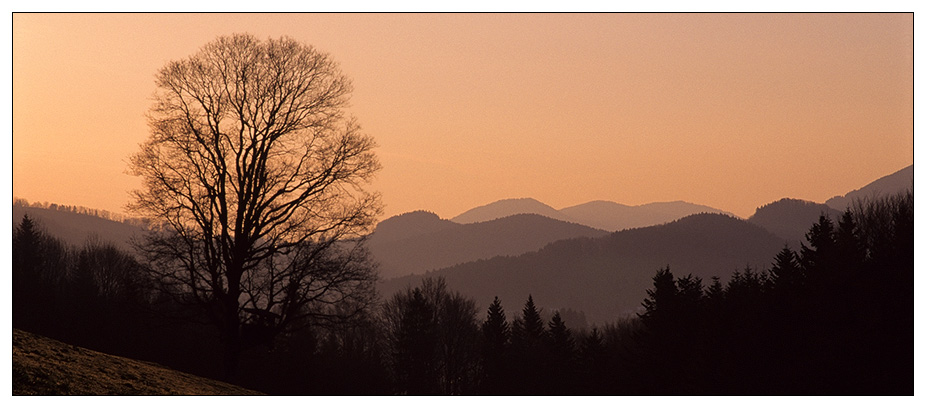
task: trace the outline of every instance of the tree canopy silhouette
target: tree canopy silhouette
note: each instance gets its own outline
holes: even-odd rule
[[[396,378],[396,391],[401,394],[417,395],[432,394],[457,395],[474,392],[478,358],[477,345],[479,330],[476,320],[477,309],[474,302],[459,293],[449,291],[443,278],[434,279],[426,278],[414,290],[410,287],[399,293],[383,304],[383,321],[388,342],[392,352],[392,368]]]
[[[373,152],[374,143],[344,111],[352,86],[329,56],[290,38],[261,40],[246,34],[218,37],[190,57],[169,63],[156,74],[157,89],[149,115],[150,135],[130,161],[131,173],[142,178],[143,187],[135,192],[131,211],[158,222],[154,231],[139,245],[162,289],[182,300],[203,306],[223,335],[230,373],[241,348],[247,346],[242,336],[244,326],[260,326],[263,341],[286,328],[312,321],[329,322],[365,308],[373,298],[374,273],[361,246],[342,243],[367,233],[380,209],[379,196],[364,189],[380,166]]]

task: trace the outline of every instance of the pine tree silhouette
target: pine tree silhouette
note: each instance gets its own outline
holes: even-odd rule
[[[804,284],[804,275],[796,253],[789,248],[786,244],[783,249],[776,255],[772,268],[770,270],[770,277],[772,288],[781,294],[792,293]]]
[[[510,344],[511,329],[502,306],[497,296],[488,308],[487,317],[482,326],[483,341],[482,346],[482,353],[484,374],[481,389],[483,394],[494,395],[505,393],[509,388],[508,355]]]
[[[533,347],[542,342],[545,335],[544,324],[542,319],[534,303],[531,294],[522,310],[522,315],[514,321],[512,332],[513,337],[512,341],[520,347]]]
[[[514,382],[512,390],[515,394],[530,395],[544,394],[550,392],[546,385],[547,362],[548,358],[545,338],[547,334],[544,328],[544,323],[530,295],[522,310],[521,316],[515,319],[512,326],[512,348],[513,368],[516,379]]]
[[[678,308],[678,291],[673,274],[668,266],[666,268],[658,270],[653,279],[654,287],[646,291],[648,298],[644,299],[642,304],[645,309],[645,313],[641,316],[648,326],[657,326],[661,324],[660,320],[665,316],[670,316],[676,312]]]

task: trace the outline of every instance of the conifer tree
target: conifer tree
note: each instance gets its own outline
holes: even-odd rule
[[[555,311],[549,323],[550,340],[554,353],[566,357],[570,356],[574,352],[575,342],[570,331],[565,324],[559,311]]]
[[[689,309],[696,307],[703,297],[703,286],[701,278],[690,274],[688,275],[677,279],[676,283],[680,302],[682,303],[682,308]]]
[[[488,309],[486,321],[483,323],[482,328],[485,351],[486,356],[499,357],[503,354],[509,344],[511,332],[509,324],[507,321],[503,308],[497,296],[496,296],[493,302]]]
[[[658,270],[653,279],[654,287],[646,291],[648,298],[644,299],[643,304],[645,311],[642,317],[644,321],[649,326],[657,322],[663,316],[670,316],[676,311],[678,302],[678,289],[674,278],[668,266],[666,268]]]
[[[522,316],[515,320],[512,330],[513,341],[523,346],[530,347],[540,343],[546,334],[543,321],[534,303],[531,294],[522,310]]]
[[[38,329],[37,324],[44,324],[59,318],[53,311],[59,299],[56,292],[67,275],[68,265],[68,253],[66,247],[57,239],[45,233],[38,223],[31,217],[24,215],[22,220],[14,231],[12,243],[12,269],[13,325],[21,328]],[[48,320],[44,323],[38,322]]]
[[[483,341],[482,345],[484,377],[481,387],[483,393],[491,395],[505,392],[507,381],[506,368],[507,364],[506,355],[509,347],[511,332],[510,326],[507,320],[502,306],[497,296],[488,308],[487,317],[482,326]]]
[[[843,213],[834,233],[834,242],[838,266],[842,273],[847,273],[854,274],[859,272],[866,257],[865,251],[858,234],[858,228],[854,215],[850,209]]]
[[[549,392],[547,385],[547,367],[548,353],[545,338],[547,334],[544,328],[544,323],[540,316],[539,312],[530,295],[520,315],[512,324],[512,368],[513,372],[512,393],[526,395],[535,395]]]
[[[40,275],[41,267],[41,245],[43,238],[32,219],[26,214],[14,232],[12,243],[12,273],[13,323],[14,327],[24,327],[35,312],[32,309],[35,303],[41,295],[40,291],[41,279]]]
[[[832,221],[825,215],[821,215],[817,223],[812,226],[810,230],[805,236],[809,246],[801,244],[801,252],[800,261],[803,267],[807,270],[819,269],[820,265],[829,263],[835,251],[834,228]]]
[[[26,213],[14,233],[13,240],[13,266],[14,288],[18,284],[24,284],[26,281],[37,280],[40,267],[41,259],[40,252],[43,239],[43,235],[37,228],[32,218]]]
[[[778,293],[786,293],[791,292],[800,286],[804,283],[804,276],[796,253],[790,249],[786,244],[783,249],[776,255],[773,266],[770,270],[771,287]]]

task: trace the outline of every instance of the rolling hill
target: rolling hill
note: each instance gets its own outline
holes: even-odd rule
[[[814,223],[818,221],[821,214],[826,215],[836,223],[843,213],[826,205],[798,199],[785,198],[758,208],[748,221],[764,228],[770,232],[786,240],[792,249],[798,249],[806,234]]]

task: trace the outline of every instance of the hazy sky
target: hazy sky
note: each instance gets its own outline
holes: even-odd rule
[[[558,208],[598,199],[633,205],[657,201],[682,200],[717,207],[747,218],[759,206],[786,196],[823,202],[913,163],[913,14],[564,14],[346,14],[205,14],[14,14],[13,19],[13,196],[122,212],[130,191],[141,183],[125,173],[128,158],[148,135],[145,113],[151,102],[155,72],[169,61],[184,58],[218,36],[245,31],[261,38],[287,35],[331,54],[355,85],[350,111],[379,145],[377,152],[384,167],[372,188],[384,194],[385,217],[424,208],[447,219],[473,207],[504,198],[532,197]]]

